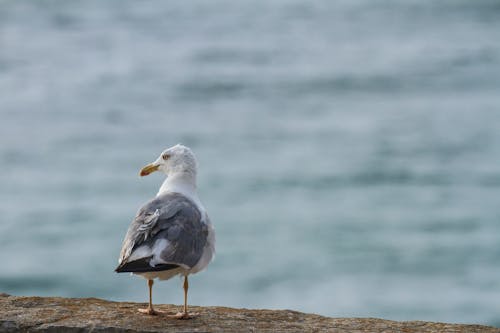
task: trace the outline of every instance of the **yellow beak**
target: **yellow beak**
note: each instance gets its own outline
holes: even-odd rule
[[[158,170],[158,165],[153,164],[149,164],[142,168],[140,172],[140,176],[146,176]]]

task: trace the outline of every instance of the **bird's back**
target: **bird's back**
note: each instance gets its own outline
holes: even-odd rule
[[[208,239],[209,227],[203,220],[203,214],[194,202],[180,193],[167,192],[146,203],[140,210],[130,225],[124,240],[120,256],[119,265],[115,271],[120,272],[150,272],[181,268],[187,271],[195,266],[203,255],[204,249]]]

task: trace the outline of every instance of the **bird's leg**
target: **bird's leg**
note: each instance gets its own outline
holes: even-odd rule
[[[149,294],[149,304],[148,308],[144,309],[138,309],[139,312],[144,313],[151,315],[154,315],[159,314],[153,309],[152,300],[152,289],[154,281],[150,279],[148,280]]]
[[[184,314],[188,314],[187,307],[187,295],[189,286],[188,281],[187,274],[184,278],[184,282],[183,286],[184,292]]]
[[[188,279],[187,274],[184,278],[183,288],[184,290],[184,311],[182,312],[177,313],[174,317],[178,319],[189,319],[193,318],[196,314],[192,313],[188,313],[187,300],[188,289],[189,287]]]

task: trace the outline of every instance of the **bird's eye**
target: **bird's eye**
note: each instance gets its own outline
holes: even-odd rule
[[[163,160],[167,160],[170,156],[169,154],[165,153],[162,155]]]

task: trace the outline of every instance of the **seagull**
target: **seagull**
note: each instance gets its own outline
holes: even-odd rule
[[[161,186],[155,198],[143,205],[131,223],[124,239],[119,259],[119,264],[115,271],[119,273],[128,272],[141,276],[147,280],[149,289],[149,306],[145,309],[139,309],[139,312],[154,315],[158,313],[153,307],[152,300],[152,290],[154,279],[167,280],[177,275],[184,276],[184,309],[172,317],[180,319],[189,319],[195,315],[188,312],[187,300],[188,288],[188,275],[196,273],[205,269],[211,261],[215,253],[215,232],[206,211],[198,197],[196,187],[197,161],[191,149],[179,144],[163,151],[154,162],[145,166],[140,172],[140,176],[145,176],[157,171],[163,172],[167,177]]]

